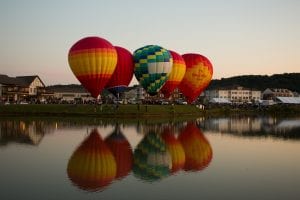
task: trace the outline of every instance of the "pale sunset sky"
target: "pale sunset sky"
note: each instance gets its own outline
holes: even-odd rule
[[[195,52],[208,57],[214,66],[214,79],[239,75],[269,75],[277,73],[285,73],[300,72],[300,0],[166,0],[84,0],[25,0],[0,0],[0,74],[5,74],[9,76],[39,75],[46,85],[79,83],[69,68],[67,57],[70,47],[81,38],[89,36],[97,36],[107,39],[114,45],[126,48],[132,52],[136,49],[149,44],[156,44],[181,54]],[[132,83],[136,83],[135,79]]]

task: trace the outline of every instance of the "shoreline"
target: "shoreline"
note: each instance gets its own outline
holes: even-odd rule
[[[0,117],[54,117],[92,117],[108,119],[122,119],[127,118],[132,119],[147,118],[151,118],[155,119],[160,118],[186,118],[209,117],[236,116],[253,116],[257,115],[260,116],[264,115],[271,116],[299,116],[300,110],[300,105],[276,105],[260,108],[236,108],[225,106],[217,106],[203,110],[199,109],[194,105],[115,105],[111,104],[95,105],[73,104],[29,104],[27,105],[0,105]]]

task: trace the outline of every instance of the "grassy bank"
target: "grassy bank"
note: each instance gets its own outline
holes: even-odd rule
[[[83,116],[106,117],[111,117],[115,118],[118,117],[122,118],[126,117],[150,117],[173,116],[188,116],[186,115],[200,116],[204,112],[194,106],[188,105],[128,105],[118,105],[120,106],[112,105],[78,105],[56,104],[51,104],[45,105],[37,104],[33,105],[29,104],[30,105],[6,105],[0,106],[0,112],[2,116],[28,116],[32,115],[49,116]]]
[[[275,105],[270,107],[258,108],[243,108],[221,107],[217,107],[204,110],[200,110],[194,105],[119,105],[118,107],[115,105],[87,105],[49,104],[30,104],[26,105],[0,105],[0,115],[5,117],[10,116],[37,116],[80,117],[89,117],[87,116],[102,118],[122,118],[126,119],[143,118],[151,118],[155,119],[168,118],[194,118],[202,116],[218,116],[241,115],[274,115],[272,116],[285,115],[291,116],[294,115],[299,115],[300,111],[300,106],[295,106]]]

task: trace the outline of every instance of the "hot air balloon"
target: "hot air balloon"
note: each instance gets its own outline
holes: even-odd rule
[[[115,48],[117,52],[118,58],[116,68],[112,76],[106,86],[107,89],[116,96],[118,97],[118,94],[124,91],[125,89],[129,84],[132,78],[134,69],[133,57],[131,53],[126,49],[121,47],[115,46]]]
[[[171,94],[174,90],[179,85],[182,80],[184,76],[186,71],[186,67],[185,62],[181,55],[173,51],[169,50],[169,51],[171,54],[173,59],[173,63],[171,72],[168,78],[168,79],[162,88],[161,91],[167,99],[168,98],[169,98]]]
[[[117,61],[117,54],[116,50],[109,41],[102,38],[96,37],[87,37],[80,40],[73,45],[69,51],[68,59],[70,67],[74,74],[81,83],[91,94],[96,99],[100,93],[108,82],[112,75],[116,67]]]
[[[177,140],[175,136],[170,130],[171,129],[166,128],[163,132],[162,137],[166,145],[167,149],[171,156],[172,162],[172,167],[171,172],[174,173],[178,171],[184,167],[185,161],[185,153],[183,148],[179,140]]]
[[[169,175],[170,173],[170,169],[172,168],[172,164],[171,157],[169,153],[166,148],[166,146],[160,135],[156,134],[152,132],[149,132],[138,145],[134,152],[134,164],[133,169],[134,175],[142,179],[150,182],[159,180]]]
[[[205,57],[199,54],[195,54],[189,53],[191,54],[186,54],[182,55],[183,59],[185,60],[186,66],[186,72],[183,79],[179,85],[178,87],[179,89],[184,95],[189,103],[192,103],[201,93],[209,84],[212,78],[213,73],[213,69],[212,65],[209,60]]]
[[[116,162],[114,157],[111,151],[103,141],[97,130],[93,130],[90,134],[81,144],[75,151],[69,160],[67,168],[67,172],[68,176],[73,183],[80,188],[84,190],[91,191],[96,191],[102,189],[106,186],[110,184],[116,175]]]
[[[131,170],[133,165],[133,155],[131,147],[129,143],[123,134],[120,130],[119,126],[117,126],[111,135],[110,135],[105,139],[105,143],[108,145],[112,152],[114,156],[116,161],[117,167],[116,179],[120,179],[128,175],[128,174]]]
[[[184,149],[186,158],[184,168],[184,170],[189,171],[196,171],[201,170],[207,167],[211,161],[212,160],[212,156],[213,154],[211,146],[208,141],[194,123],[189,123],[185,129],[181,132],[178,138],[182,145]]]
[[[148,94],[152,96],[157,94],[163,85],[164,85],[168,78],[169,73],[171,72],[171,68],[173,63],[172,57],[169,51],[159,46],[155,45],[150,45],[137,49],[134,53],[134,63],[135,65],[134,70],[135,76],[144,89],[146,90]]]

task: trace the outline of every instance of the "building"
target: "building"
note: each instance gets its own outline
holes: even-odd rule
[[[141,100],[144,100],[145,98],[146,91],[145,91],[143,87],[139,85],[136,85],[132,87],[128,87],[124,92],[123,98],[130,102],[137,102]]]
[[[218,104],[222,104],[223,105],[228,104],[232,104],[232,102],[226,98],[212,98],[209,102],[209,103]]]
[[[89,92],[85,90],[82,86],[74,86],[76,87],[68,86],[62,87],[56,86],[58,87],[53,87],[49,88],[49,92],[50,90],[53,94],[53,99],[58,101],[59,102],[73,103],[76,102],[86,103],[91,101],[95,101],[95,97],[94,99]]]
[[[267,88],[267,89],[263,91],[262,95],[262,99],[267,100],[273,100],[275,101],[277,97],[294,97],[294,93],[288,89],[278,88]]]
[[[223,88],[211,90],[206,90],[205,92],[205,96],[208,101],[210,101],[215,98],[220,99],[225,99],[233,103],[241,103],[256,102],[261,99],[261,91],[257,90],[249,89],[239,86],[235,86],[237,87]]]
[[[26,101],[24,102],[33,101],[44,101],[47,96],[48,95],[45,88],[45,85],[39,76],[35,75],[31,76],[27,76],[9,77],[10,76],[0,74],[0,97],[1,97],[0,101],[3,102],[19,102]]]

